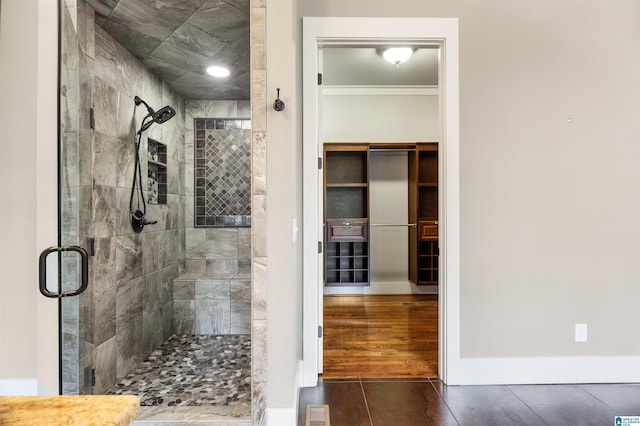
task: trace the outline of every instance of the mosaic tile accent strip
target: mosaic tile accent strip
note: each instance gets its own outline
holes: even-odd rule
[[[229,335],[221,336],[199,335],[175,335],[148,356],[135,370],[106,393],[116,395],[133,394],[141,397],[141,407],[155,407],[159,409],[170,407],[228,406],[245,405],[250,413],[251,392],[250,335]]]
[[[251,121],[246,119],[195,118],[195,227],[228,226],[250,226],[251,204]]]

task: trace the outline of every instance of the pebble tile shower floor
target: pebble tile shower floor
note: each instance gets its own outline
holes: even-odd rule
[[[133,372],[124,378],[107,393],[112,394],[135,394],[141,397],[141,413],[137,420],[160,422],[171,421],[191,421],[213,420],[225,418],[241,420],[249,420],[251,415],[250,350],[250,335],[191,336],[180,335],[171,338],[148,356]]]

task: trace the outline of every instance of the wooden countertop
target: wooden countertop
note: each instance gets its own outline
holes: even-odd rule
[[[66,395],[62,396],[12,396],[0,397],[0,425],[20,426],[24,425],[71,426],[123,426],[128,425],[138,416],[140,408],[140,401],[138,396],[130,395]]]

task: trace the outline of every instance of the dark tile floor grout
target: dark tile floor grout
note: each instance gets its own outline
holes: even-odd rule
[[[526,385],[458,386],[447,386],[439,380],[346,379],[334,380],[321,380],[315,388],[302,388],[300,392],[298,425],[303,426],[306,405],[329,404],[331,426],[384,426],[457,425],[492,426],[500,424],[519,425],[613,425],[615,416],[640,416],[640,384],[572,384]]]

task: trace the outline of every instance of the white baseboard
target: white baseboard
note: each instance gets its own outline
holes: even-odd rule
[[[33,378],[26,378],[22,379],[0,379],[0,396],[25,396],[38,395],[38,388],[37,379]]]
[[[285,407],[271,408],[267,407],[266,412],[266,426],[297,426],[298,404],[299,390],[301,381],[303,364],[302,361],[298,361],[295,380],[294,379],[293,400],[290,407]]]
[[[584,356],[586,357],[534,357],[512,358],[463,358],[455,362],[456,366],[450,366],[447,384],[452,385],[482,385],[505,384],[556,384],[579,383],[627,383],[640,382],[640,357],[636,356],[620,357],[621,356],[601,357]]]

